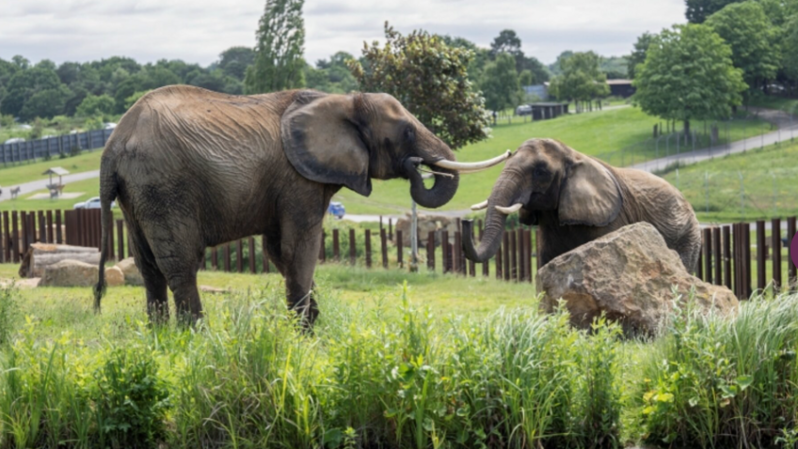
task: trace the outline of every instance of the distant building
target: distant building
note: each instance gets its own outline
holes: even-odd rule
[[[541,100],[548,100],[548,89],[547,84],[534,85],[528,86],[523,86],[523,89],[527,97],[528,96],[535,96]]]
[[[610,90],[610,95],[618,97],[627,98],[631,96],[635,93],[635,89],[632,84],[632,80],[624,79],[612,79],[607,81],[608,86],[609,84]]]
[[[538,103],[533,103],[529,105],[532,109],[531,114],[533,120],[542,120],[554,118],[564,114],[568,114],[568,103],[548,102],[542,102]]]

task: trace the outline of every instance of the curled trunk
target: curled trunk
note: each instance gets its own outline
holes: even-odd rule
[[[408,159],[405,163],[405,169],[411,185],[410,193],[415,202],[422,207],[435,208],[442,206],[452,199],[457,190],[459,183],[459,174],[451,170],[439,168],[434,168],[438,172],[451,175],[451,177],[443,175],[435,174],[433,187],[427,189],[421,175],[416,169],[412,161]]]

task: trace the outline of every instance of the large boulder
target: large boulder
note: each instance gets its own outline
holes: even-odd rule
[[[131,257],[122,260],[115,265],[115,267],[120,269],[124,275],[124,280],[127,285],[140,286],[144,285],[143,277],[135,264],[135,259]]]
[[[736,296],[727,288],[706,283],[688,273],[676,252],[668,248],[661,234],[650,223],[637,223],[625,227],[559,256],[540,269],[537,276],[537,288],[544,293],[540,306],[543,311],[552,313],[561,297],[570,313],[572,325],[588,329],[593,320],[604,311],[609,319],[620,322],[627,333],[655,335],[673,308],[674,290],[686,300],[690,296],[691,289],[695,289],[694,300],[703,312],[711,310],[724,314],[735,311],[739,305]]]
[[[98,280],[98,275],[99,269],[97,265],[90,264],[75,260],[67,259],[51,265],[45,268],[44,273],[38,285],[43,286],[66,287],[88,287],[94,285]]]

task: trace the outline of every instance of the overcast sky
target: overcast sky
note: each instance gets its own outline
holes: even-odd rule
[[[684,23],[684,0],[329,0],[305,0],[304,12],[306,32],[305,57],[311,63],[342,49],[359,57],[363,42],[383,38],[383,24],[386,20],[403,33],[419,28],[435,33],[464,37],[486,48],[501,29],[513,28],[522,39],[524,52],[549,64],[564,50],[593,50],[605,56],[628,54],[636,38],[645,31],[657,32],[675,23]],[[266,2],[262,0],[0,0],[0,58],[7,59],[18,53],[35,62],[45,58],[55,62],[96,60],[116,55],[133,57],[140,62],[149,62],[164,58],[177,59],[206,65],[216,60],[221,51],[235,45],[254,46],[256,25]]]

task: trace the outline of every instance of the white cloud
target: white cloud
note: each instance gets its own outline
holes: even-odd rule
[[[305,0],[306,58],[311,62],[343,50],[359,56],[364,41],[382,40],[385,20],[403,33],[419,28],[435,33],[461,36],[487,47],[502,28],[514,29],[523,41],[524,51],[546,63],[552,62],[562,50],[594,50],[604,55],[628,54],[636,37],[646,31],[656,32],[675,23],[685,22],[683,0],[524,0],[388,0],[363,7],[363,0]],[[119,55],[132,57],[142,62],[160,59],[181,59],[206,65],[216,60],[220,52],[234,45],[254,46],[255,32],[265,1],[231,0],[224,2],[205,0],[28,0],[22,1],[4,0],[0,32],[0,57],[7,59],[19,53],[35,62],[46,57],[58,63],[68,60],[85,61]]]

